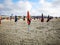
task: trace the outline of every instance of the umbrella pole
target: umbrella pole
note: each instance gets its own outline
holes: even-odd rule
[[[9,17],[10,25],[10,31],[11,29],[11,17]]]
[[[16,31],[17,26],[17,22],[15,22],[15,30],[17,34],[17,29]]]
[[[43,21],[42,23],[42,28],[43,26]]]
[[[16,23],[16,34],[17,32],[17,21]]]
[[[0,19],[0,23],[1,25],[1,21]]]
[[[30,27],[29,29],[30,25],[28,25],[28,33],[30,29]]]

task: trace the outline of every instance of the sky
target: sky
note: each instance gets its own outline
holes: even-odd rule
[[[60,15],[60,0],[0,0],[0,15],[13,15],[11,14],[16,15],[22,16],[27,15],[27,11],[29,11],[31,16],[41,16],[42,12],[45,16],[51,15],[49,16],[55,16],[59,17]]]

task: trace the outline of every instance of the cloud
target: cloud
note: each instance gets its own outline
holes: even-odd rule
[[[60,0],[56,0],[52,3],[54,6],[55,7],[60,7]]]
[[[60,11],[59,13],[60,7],[60,0],[53,0],[53,2],[49,2],[45,0],[40,0],[37,2],[31,2],[27,0],[23,0],[25,1],[21,0],[16,2],[17,3],[12,2],[12,0],[4,0],[4,3],[0,3],[0,10],[1,14],[6,15],[11,15],[13,13],[15,15],[23,15],[21,16],[26,15],[27,10],[29,10],[31,15],[41,15],[43,13],[45,15],[58,16],[60,16]]]
[[[57,7],[54,7],[54,5],[57,6],[58,4],[56,4],[57,1],[56,0],[52,2],[48,2],[44,0],[40,0],[39,4],[41,4],[41,6],[40,7],[38,7],[38,11],[43,12],[45,15],[48,15],[48,14],[52,16],[60,16],[60,13],[59,13],[60,7],[57,8]],[[54,3],[55,3],[55,4]],[[55,4],[56,4],[56,5]]]
[[[26,1],[20,1],[17,3],[17,7],[19,7],[19,11],[20,15],[26,15],[26,12],[31,10],[32,6],[32,4],[30,2]]]
[[[13,3],[12,0],[5,0],[4,3],[5,4],[0,4],[0,10],[1,8],[0,12],[3,12],[0,14],[11,15],[13,13],[15,15],[26,15],[26,11],[29,10],[30,11],[32,7],[31,3],[27,1],[20,1],[16,3]]]
[[[22,9],[25,10],[31,10],[32,6],[30,2],[26,1],[27,2],[21,1],[20,2],[19,1],[17,5]]]

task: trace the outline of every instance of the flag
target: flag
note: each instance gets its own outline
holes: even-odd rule
[[[15,16],[15,22],[17,22],[17,16]]]
[[[42,13],[41,22],[44,22],[44,18]]]
[[[31,22],[31,18],[29,12],[30,11],[27,11],[27,22],[29,26]]]

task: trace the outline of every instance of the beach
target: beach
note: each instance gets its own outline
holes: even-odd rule
[[[3,21],[2,19],[2,24],[0,24],[0,45],[60,45],[60,19],[52,19],[48,22],[44,21],[46,22],[42,22],[38,19],[39,20],[35,19],[37,20],[32,20],[30,26],[29,25],[29,29],[28,31],[28,27],[26,19],[24,22],[22,19],[20,19],[16,22],[14,22],[13,18],[12,20],[8,20],[4,19]]]

